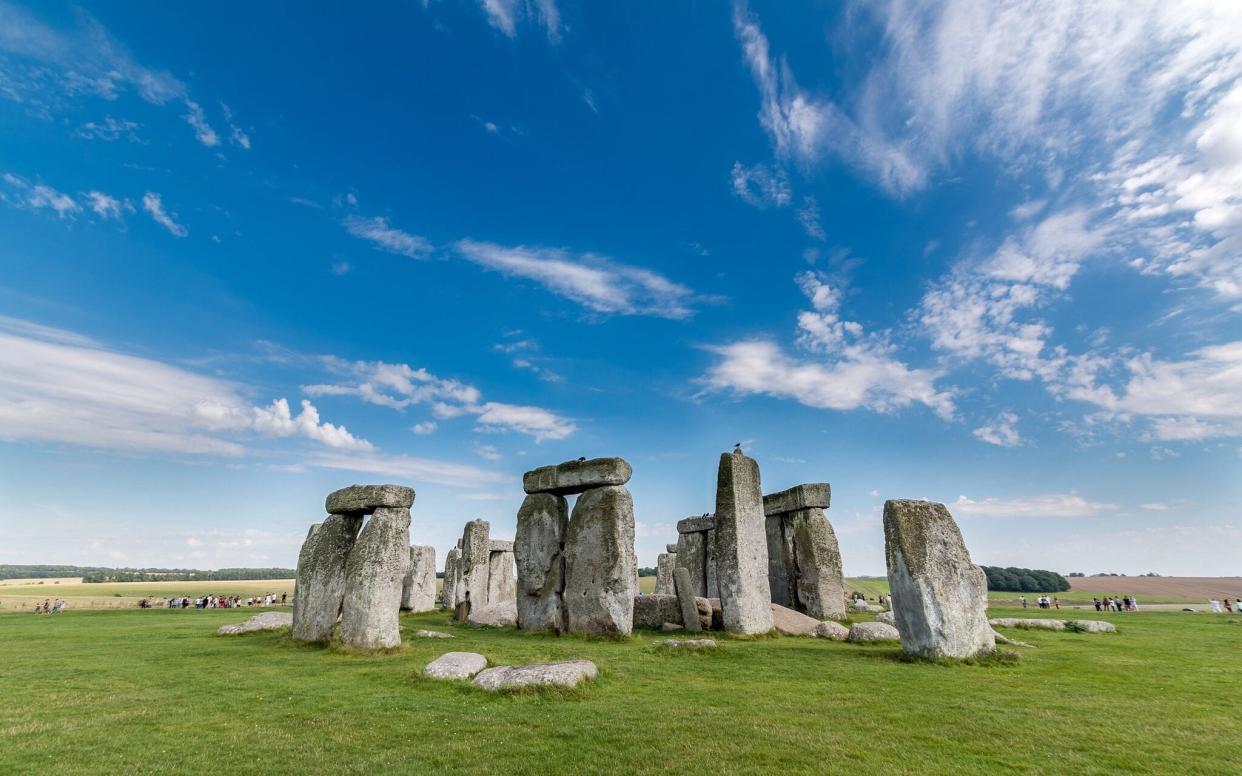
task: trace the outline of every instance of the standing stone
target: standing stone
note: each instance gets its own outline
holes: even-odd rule
[[[459,573],[461,550],[455,547],[450,549],[446,557],[443,575],[443,587],[441,593],[441,603],[443,607],[452,610],[457,604],[457,580]]]
[[[517,616],[519,627],[529,631],[561,631],[565,626],[562,593],[564,589],[564,577],[562,545],[568,520],[568,505],[565,497],[548,494],[533,494],[527,496],[518,511],[514,550],[517,572]]]
[[[673,570],[676,566],[676,554],[664,553],[657,556],[657,568],[656,581],[654,593],[659,594],[669,595],[673,594],[674,590]]]
[[[634,547],[635,529],[632,497],[624,486],[605,486],[582,493],[576,501],[565,535],[565,581],[564,600],[568,632],[601,635],[628,635],[632,630],[636,559]]]
[[[312,527],[300,551],[294,591],[292,637],[301,641],[329,641],[341,611],[346,585],[346,563],[355,542],[364,517],[360,514],[331,514],[321,523]]]
[[[759,468],[757,462],[738,451],[722,454],[718,474],[716,505],[716,524],[714,541],[715,561],[725,630],[745,634],[767,633],[773,629],[770,591],[767,572],[767,546]]]
[[[693,592],[689,571],[684,568],[679,567],[674,570],[675,589],[681,613],[683,626],[685,630],[698,632],[702,629],[696,597]]]
[[[716,538],[716,529],[712,528],[705,532],[704,539],[705,556],[704,560],[705,570],[705,597],[720,597],[717,557]]]
[[[794,608],[816,618],[842,619],[846,616],[843,569],[838,541],[823,509],[814,507],[786,514],[783,519],[787,551],[792,550],[797,574],[794,586]]]
[[[516,597],[516,584],[514,572],[514,552],[510,549],[490,552],[489,563],[487,600],[488,606],[513,603]]]
[[[399,646],[401,642],[398,620],[404,579],[410,559],[409,542],[410,509],[384,507],[376,510],[361,531],[347,560],[345,593],[340,632],[341,641],[350,646],[365,648],[383,648]]]
[[[433,546],[418,545],[410,547],[410,564],[403,586],[401,609],[414,612],[432,611],[435,607],[436,589],[436,577],[435,550]]]
[[[486,606],[487,601],[490,566],[490,525],[486,520],[476,519],[466,523],[463,534],[460,567],[460,583],[462,587],[457,591],[458,601],[468,601],[474,609]]]
[[[706,553],[704,543],[705,533],[700,532],[692,533],[679,533],[676,557],[676,566],[687,569],[690,576],[690,583],[695,595],[706,596]]]
[[[885,503],[883,516],[889,584],[893,594],[893,612],[903,649],[907,654],[932,658],[965,658],[992,651],[995,647],[994,635],[986,617],[987,593],[986,578],[982,570],[972,563],[957,525],[944,504],[914,500],[890,500]]]
[[[766,517],[765,525],[768,560],[768,576],[772,602],[785,607],[793,607],[795,595],[794,582],[797,572],[794,567],[793,547],[792,542],[787,541],[783,516],[778,514]]]

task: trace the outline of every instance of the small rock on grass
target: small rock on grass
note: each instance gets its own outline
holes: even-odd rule
[[[669,639],[662,642],[664,646],[675,649],[686,649],[690,650],[711,649],[717,647],[717,642],[712,639],[687,639],[683,640]]]
[[[419,629],[419,630],[415,631],[414,636],[418,638],[454,638],[454,636],[447,633],[436,631]]]
[[[879,622],[862,622],[853,624],[848,631],[847,641],[854,642],[895,641],[900,640],[900,634],[895,627]]]
[[[826,638],[836,641],[845,641],[849,635],[850,630],[838,622],[830,621],[825,621],[819,623],[815,628],[812,635],[821,638]]]
[[[254,616],[245,622],[221,626],[216,632],[221,635],[237,635],[254,631],[284,628],[292,626],[292,614],[287,612],[265,612]]]
[[[584,660],[546,664],[540,664],[521,666],[498,666],[481,671],[473,680],[473,684],[483,689],[490,691],[531,686],[547,686],[574,687],[598,675],[598,670],[593,662]]]
[[[486,668],[486,659],[482,654],[467,652],[448,652],[431,662],[423,669],[422,676],[427,679],[448,680],[467,679]]]

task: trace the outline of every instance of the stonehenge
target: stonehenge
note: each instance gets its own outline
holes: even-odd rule
[[[354,485],[331,493],[324,504],[329,517],[310,529],[299,554],[294,593],[292,635],[295,640],[318,642],[330,641],[338,617],[341,622],[340,637],[343,644],[365,648],[382,648],[400,645],[398,617],[411,556],[409,541],[410,509],[416,496],[412,488],[396,485]]]
[[[768,583],[765,520],[758,464],[739,450],[721,455],[718,473],[713,547],[725,630],[748,635],[766,633],[773,629],[770,588]]]
[[[685,518],[677,523],[678,537],[674,561],[675,567],[683,567],[689,571],[693,595],[711,598],[718,598],[719,594],[714,547],[716,520],[713,515],[706,514],[701,516]]]
[[[497,612],[502,611],[504,606],[514,602],[516,594],[516,583],[514,575],[514,542],[490,539],[490,525],[486,520],[476,519],[466,523],[462,537],[446,557],[444,573],[444,587],[441,599],[444,606],[454,611],[457,619],[466,621],[472,611],[479,612],[491,608],[500,607]]]
[[[995,648],[994,635],[987,618],[987,582],[983,571],[971,561],[960,532],[948,509],[943,504],[914,500],[888,500],[884,504],[883,518],[888,576],[893,602],[893,614],[904,652],[914,656],[930,658],[965,658],[990,652]]]
[[[627,635],[633,630],[634,597],[637,593],[637,559],[634,548],[634,517],[632,497],[625,486],[633,473],[629,463],[619,458],[597,458],[541,467],[525,473],[522,484],[527,496],[519,510],[513,551],[517,566],[517,622],[523,630],[582,633],[596,635]],[[571,513],[564,496],[578,495]]]
[[[410,564],[403,585],[401,609],[414,612],[432,611],[435,607],[436,591],[436,573],[435,550],[433,546],[417,545],[410,547]]]
[[[666,552],[658,555],[656,581],[654,592],[658,594],[674,594],[674,587],[673,571],[676,566],[676,552]]]
[[[841,619],[845,617],[844,582],[841,558],[835,534],[824,512],[830,505],[830,487],[828,483],[805,484],[763,497],[768,555],[768,575],[772,602],[818,618]]]

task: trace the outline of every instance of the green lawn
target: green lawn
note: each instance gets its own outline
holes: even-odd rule
[[[361,655],[295,644],[284,631],[218,638],[213,629],[250,613],[224,610],[72,611],[62,615],[0,614],[0,773],[431,773],[842,772],[875,773],[1050,772],[1237,773],[1242,762],[1242,673],[1238,666],[1242,621],[1207,614],[1147,613],[1114,616],[1122,631],[1114,636],[1015,630],[1012,634],[1035,645],[1014,665],[954,666],[900,662],[897,648],[790,638],[722,641],[717,654],[668,654],[653,647],[665,635],[646,632],[624,643],[476,630],[450,624],[444,613],[403,616],[407,645],[397,654]],[[590,657],[602,670],[599,680],[569,695],[490,696],[463,685],[420,681],[419,670],[447,650],[481,651],[496,665]],[[407,638],[424,626],[456,633],[452,641]]]

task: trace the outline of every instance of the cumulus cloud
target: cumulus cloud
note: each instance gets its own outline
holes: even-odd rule
[[[106,220],[120,220],[126,212],[133,212],[134,208],[128,200],[121,200],[102,192],[93,190],[86,193],[89,208],[99,217]]]
[[[142,204],[144,209],[154,221],[164,227],[173,235],[177,237],[187,237],[188,229],[175,221],[176,214],[166,211],[160,193],[148,192],[143,195]]]
[[[953,514],[971,517],[1036,517],[1059,518],[1091,517],[1120,508],[1118,504],[1091,501],[1074,492],[1066,494],[1053,494],[1011,499],[988,498],[975,501],[963,495],[947,506]]]
[[[364,217],[352,215],[345,218],[343,222],[346,229],[352,236],[369,241],[380,250],[413,258],[425,258],[433,252],[434,246],[427,240],[421,236],[409,233],[390,225],[385,217]]]
[[[976,429],[972,432],[975,437],[987,443],[1003,447],[1015,447],[1020,445],[1022,441],[1016,426],[1019,419],[1016,413],[1007,411],[1001,413],[991,421]]]
[[[691,289],[651,270],[625,264],[591,253],[575,254],[563,249],[551,248],[509,247],[466,239],[456,243],[455,248],[462,257],[476,264],[503,274],[536,282],[553,292],[598,313],[632,315],[646,315],[676,319],[687,318],[693,314],[692,304],[698,299]]]

